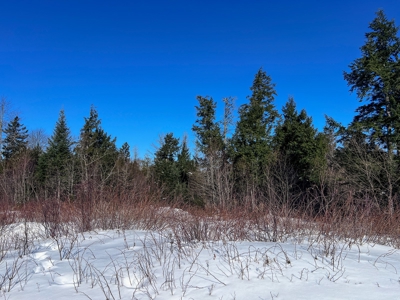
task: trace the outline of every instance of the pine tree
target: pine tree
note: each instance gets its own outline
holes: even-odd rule
[[[54,196],[59,200],[67,196],[68,189],[71,185],[72,177],[72,169],[73,157],[71,148],[73,144],[69,129],[67,125],[64,110],[61,110],[52,136],[49,138],[47,151],[40,156],[38,170],[39,176],[42,182],[45,182],[46,190],[50,195],[48,196]]]
[[[27,145],[28,131],[25,126],[20,123],[20,119],[17,115],[8,125],[6,129],[3,131],[6,135],[4,141],[3,140],[2,154],[5,159],[8,160],[16,156],[21,153],[26,149]]]
[[[236,169],[245,169],[251,172],[252,176],[260,177],[262,172],[262,168],[267,165],[271,159],[272,147],[271,149],[272,133],[279,115],[273,103],[276,95],[275,86],[266,72],[260,69],[255,76],[251,89],[252,94],[249,98],[249,103],[243,104],[239,109],[239,120],[237,124],[236,130],[232,138],[232,145],[231,154]]]
[[[358,113],[355,117],[353,122],[362,127],[372,141],[382,146],[386,149],[390,159],[397,149],[400,141],[400,45],[400,39],[397,35],[399,29],[395,25],[394,21],[388,21],[383,11],[379,10],[376,14],[376,18],[369,25],[371,32],[366,33],[366,43],[361,48],[362,57],[357,59],[349,65],[351,72],[344,72],[344,77],[350,87],[350,91],[356,91],[360,101],[366,101],[369,103],[359,107],[356,111]]]

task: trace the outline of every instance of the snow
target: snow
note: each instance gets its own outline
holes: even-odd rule
[[[162,232],[134,230],[114,230],[80,233],[70,230],[67,237],[60,235],[46,236],[46,230],[42,225],[33,223],[20,223],[1,229],[0,246],[0,299],[199,299],[398,299],[400,294],[400,254],[397,249],[377,244],[357,244],[343,241],[339,242],[329,238],[312,240],[308,238],[290,239],[284,242],[214,241],[200,241],[184,242],[166,231]]]

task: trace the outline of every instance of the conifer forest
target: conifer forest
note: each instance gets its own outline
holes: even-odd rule
[[[132,150],[127,143],[117,148],[116,137],[108,135],[94,104],[90,109],[77,138],[73,138],[68,125],[68,111],[61,110],[51,135],[45,142],[40,137],[40,132],[25,127],[24,120],[17,115],[8,118],[8,101],[5,97],[0,104],[1,151],[0,172],[0,221],[7,224],[22,215],[31,220],[52,224],[75,221],[83,232],[96,228],[122,228],[140,223],[143,228],[156,228],[164,226],[164,220],[153,215],[154,208],[175,207],[190,211],[195,218],[178,226],[201,239],[202,235],[212,236],[211,228],[201,220],[207,217],[228,220],[227,226],[237,228],[234,238],[246,238],[245,228],[271,229],[271,240],[279,239],[280,230],[290,231],[289,226],[300,228],[303,223],[285,223],[292,218],[321,225],[324,231],[357,237],[372,236],[386,237],[399,242],[400,193],[400,39],[395,22],[387,19],[384,12],[379,10],[370,24],[358,58],[350,62],[342,77],[360,102],[351,123],[346,126],[337,122],[333,116],[326,116],[326,123],[323,129],[317,129],[307,111],[298,109],[294,98],[290,97],[282,108],[275,105],[276,85],[266,66],[255,71],[254,78],[249,78],[249,90],[246,103],[236,109],[233,96],[217,100],[207,96],[197,95],[196,116],[191,129],[195,137],[195,149],[190,149],[186,137],[177,136],[172,132],[165,134],[151,159],[131,156]],[[222,120],[216,117],[217,106],[225,111]]]

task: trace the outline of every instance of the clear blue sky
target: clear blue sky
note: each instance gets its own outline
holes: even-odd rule
[[[211,96],[220,103],[219,116],[222,111],[222,97],[231,96],[237,97],[237,107],[245,102],[255,73],[261,67],[271,76],[277,90],[276,106],[280,110],[290,95],[294,97],[299,109],[305,108],[319,129],[324,126],[324,113],[347,125],[352,120],[355,108],[361,105],[354,95],[350,95],[342,73],[354,59],[360,57],[359,47],[364,44],[366,32],[378,9],[382,7],[389,19],[395,19],[400,26],[400,0],[276,1],[189,0],[107,1],[64,0],[52,1],[0,1],[0,96],[5,96],[19,112],[23,123],[30,130],[41,128],[51,135],[60,109],[65,108],[68,124],[74,136],[78,135],[92,103],[97,108],[104,130],[116,138],[118,146],[125,142],[138,149],[140,157],[153,152],[160,134],[172,132],[179,137],[187,133],[192,144],[194,139],[191,128],[196,118],[196,95]]]

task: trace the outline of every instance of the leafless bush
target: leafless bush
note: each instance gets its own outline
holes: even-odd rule
[[[20,285],[22,290],[26,283],[29,275],[25,269],[25,273],[23,268],[27,262],[27,260],[18,255],[15,255],[10,264],[8,261],[0,263],[0,290],[6,292],[10,292],[15,286]]]

